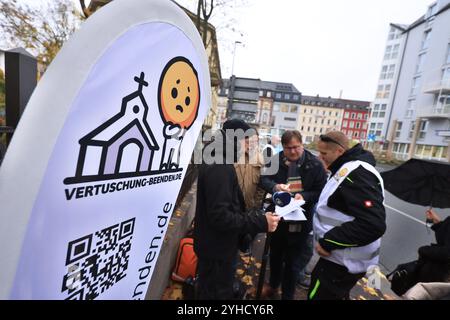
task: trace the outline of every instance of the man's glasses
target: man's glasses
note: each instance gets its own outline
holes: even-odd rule
[[[334,143],[340,146],[345,150],[347,149],[342,145],[342,144],[330,137],[325,135],[321,135],[320,134],[319,139],[324,142],[329,142]]]
[[[297,145],[299,146],[286,147],[288,146],[283,146],[283,150],[284,149],[291,151],[297,150],[301,148],[301,145]]]

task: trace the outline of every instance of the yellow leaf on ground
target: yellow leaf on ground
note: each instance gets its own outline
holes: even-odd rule
[[[182,293],[182,289],[180,289],[176,288],[178,289],[173,289],[173,291],[171,293],[170,298],[173,300],[181,300],[183,297]]]
[[[248,275],[247,275],[243,277],[241,281],[245,284],[249,286],[251,286],[253,284],[252,277]]]
[[[237,269],[236,272],[237,275],[242,276],[244,274],[244,270],[242,269]]]

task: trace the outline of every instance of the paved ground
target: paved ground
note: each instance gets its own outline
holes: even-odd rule
[[[244,284],[247,289],[246,300],[254,300],[256,295],[256,290],[260,276],[261,260],[265,238],[265,234],[260,234],[255,240],[253,246],[252,255],[241,255],[237,270],[237,278]],[[351,290],[351,300],[394,300],[399,298],[390,290],[389,282],[385,278],[382,270],[381,269],[380,278],[380,289],[375,289],[368,287],[368,278],[364,278]],[[183,299],[182,288],[182,284],[171,281],[171,282],[162,299],[173,300]],[[307,300],[307,290],[297,287],[295,295],[295,300]],[[267,266],[266,279],[268,279],[269,269]],[[280,295],[272,297],[274,299],[280,299]],[[309,266],[312,268],[314,262]]]

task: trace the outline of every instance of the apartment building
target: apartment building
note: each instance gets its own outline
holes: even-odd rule
[[[395,85],[391,88],[392,96],[392,107],[386,120],[387,129],[388,154],[400,159],[406,160],[412,157],[445,161],[450,161],[450,4],[450,0],[440,0],[430,5],[425,15],[406,28],[402,35],[403,43],[399,68],[394,81]],[[373,130],[371,121],[369,133]],[[372,113],[376,111],[374,106]]]

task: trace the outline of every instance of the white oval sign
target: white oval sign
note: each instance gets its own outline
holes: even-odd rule
[[[93,15],[63,48],[49,68],[33,94],[0,169],[0,247],[6,258],[0,260],[0,298],[25,299],[141,299],[145,296],[182,181],[204,118],[210,105],[210,80],[206,57],[201,40],[193,24],[182,10],[169,1],[116,0]]]

